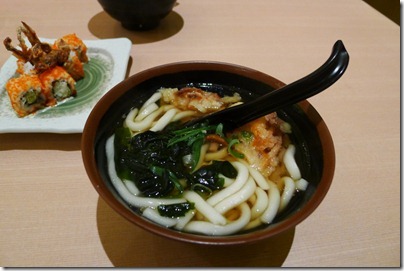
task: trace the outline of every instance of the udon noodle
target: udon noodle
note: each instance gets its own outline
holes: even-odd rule
[[[273,145],[271,149],[265,148],[265,153],[271,154],[272,149],[279,148],[268,160],[274,163],[269,173],[267,164],[258,164],[248,153],[239,139],[232,147],[238,155],[230,155],[229,144],[221,145],[221,139],[216,136],[206,136],[200,148],[200,155],[191,171],[195,172],[203,166],[208,165],[215,161],[228,161],[237,173],[234,177],[228,177],[223,174],[219,174],[223,184],[220,188],[212,191],[207,195],[186,185],[187,180],[178,181],[185,188],[177,195],[167,197],[144,195],[133,181],[120,177],[117,171],[116,159],[117,151],[114,141],[116,135],[112,135],[106,142],[106,149],[109,175],[115,189],[128,205],[136,207],[144,217],[164,226],[173,228],[181,231],[209,235],[228,235],[254,228],[264,224],[270,224],[288,205],[297,191],[304,191],[309,183],[302,177],[295,159],[295,146],[288,140]],[[177,89],[159,89],[139,108],[133,108],[126,116],[123,126],[129,129],[132,138],[146,131],[160,132],[165,130],[171,123],[189,119],[208,112],[202,112],[203,110],[211,112],[222,109],[223,105],[218,106],[209,100],[210,107],[197,108],[193,107],[188,102],[186,106],[166,97],[177,91]],[[186,203],[192,204],[188,211],[175,217],[162,215],[158,210],[159,206],[169,206]],[[237,104],[240,100],[238,95],[231,97],[223,97],[220,101],[225,100],[225,107]],[[280,121],[281,137],[287,138],[287,133],[293,132],[287,123]],[[185,164],[189,163],[189,155],[182,158]],[[276,134],[271,135],[270,139],[274,138]]]

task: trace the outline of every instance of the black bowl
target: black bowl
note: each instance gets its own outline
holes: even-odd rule
[[[127,29],[140,31],[153,29],[159,25],[160,21],[170,13],[176,2],[176,0],[98,0],[105,12],[115,19],[121,22],[122,26]]]
[[[183,241],[202,244],[213,244],[220,245],[249,243],[273,236],[294,227],[310,215],[322,201],[328,191],[332,181],[335,167],[335,154],[333,142],[326,124],[314,108],[306,101],[282,109],[277,112],[280,117],[291,124],[293,131],[291,139],[296,147],[296,159],[301,171],[302,177],[309,181],[309,185],[306,191],[295,196],[286,209],[269,225],[264,225],[251,231],[227,236],[207,236],[176,231],[156,224],[140,216],[136,210],[127,205],[114,189],[108,175],[105,148],[106,140],[114,133],[116,128],[122,125],[124,116],[134,107],[141,105],[158,89],[162,87],[176,87],[193,86],[222,94],[232,94],[237,91],[245,100],[253,99],[280,87],[285,84],[270,76],[255,70],[237,65],[214,62],[182,62],[159,66],[146,70],[130,77],[114,87],[96,104],[87,121],[82,135],[82,152],[84,164],[88,175],[99,195],[117,212],[131,222],[153,233],[173,239]]]

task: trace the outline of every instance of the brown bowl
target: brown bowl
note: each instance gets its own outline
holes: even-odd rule
[[[117,127],[122,124],[124,115],[133,107],[141,104],[157,90],[161,87],[173,87],[194,86],[210,91],[226,94],[232,94],[235,90],[246,100],[252,99],[284,85],[284,83],[264,73],[248,68],[232,64],[213,62],[197,62],[182,62],[163,65],[149,69],[134,75],[123,81],[114,87],[100,99],[90,114],[85,126],[82,137],[82,156],[85,168],[93,186],[106,203],[110,205],[115,211],[134,224],[155,234],[176,240],[193,243],[219,245],[242,244],[258,241],[278,234],[296,226],[306,218],[317,208],[324,198],[330,187],[334,173],[335,165],[335,154],[333,142],[327,126],[321,117],[308,101],[303,101],[298,104],[277,111],[280,117],[291,124],[293,131],[291,138],[296,147],[296,159],[302,175],[309,183],[306,191],[295,196],[288,206],[271,224],[261,226],[251,231],[225,236],[209,236],[182,232],[158,225],[139,215],[134,208],[129,207],[113,188],[108,175],[106,163],[105,145],[106,139],[112,135]]]

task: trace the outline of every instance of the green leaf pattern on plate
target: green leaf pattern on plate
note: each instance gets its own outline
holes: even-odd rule
[[[68,115],[80,113],[84,110],[92,107],[101,96],[105,88],[105,84],[109,82],[112,70],[112,64],[110,60],[100,57],[100,55],[96,55],[91,57],[89,62],[84,66],[85,76],[84,78],[76,82],[77,93],[76,97],[67,99],[53,107],[45,109],[37,113],[35,117],[54,117],[67,114]]]

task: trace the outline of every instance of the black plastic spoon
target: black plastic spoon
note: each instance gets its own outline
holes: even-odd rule
[[[336,82],[344,74],[349,62],[349,56],[341,40],[338,40],[333,47],[331,55],[325,63],[312,73],[292,83],[271,92],[249,102],[222,110],[192,121],[185,124],[188,126],[207,121],[211,124],[217,124],[222,123],[225,130],[229,131],[241,126],[246,123],[270,113],[278,110],[286,106],[291,105],[315,95],[326,89]]]

